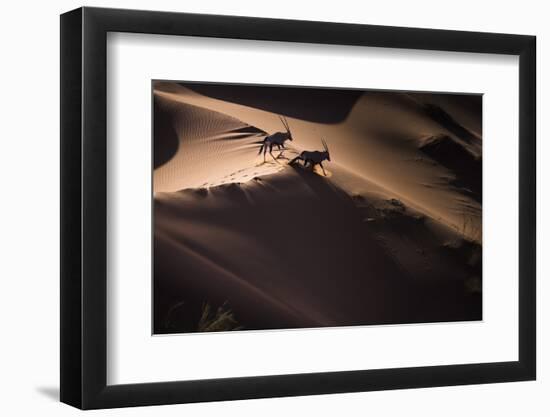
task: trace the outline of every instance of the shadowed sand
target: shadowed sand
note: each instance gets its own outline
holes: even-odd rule
[[[204,300],[217,306],[227,302],[245,329],[257,329],[464,320],[481,319],[480,294],[468,290],[468,280],[480,276],[480,259],[475,259],[478,246],[461,251],[466,243],[458,234],[402,207],[396,200],[387,200],[366,194],[353,197],[326,178],[300,168],[288,168],[281,172],[242,184],[235,183],[202,190],[186,190],[158,195],[155,201],[155,314],[158,319],[156,333],[166,331],[163,320],[172,306],[183,301],[182,314],[192,317],[199,315]]]
[[[481,320],[481,120],[469,98],[453,99],[446,96],[370,93],[339,104],[345,119],[336,123],[320,122],[322,112],[313,117],[314,105],[298,119],[288,118],[295,139],[281,160],[268,159],[265,164],[257,152],[264,135],[283,129],[277,117],[246,95],[246,106],[233,97],[223,102],[210,86],[207,96],[173,83],[155,84],[155,131],[167,137],[155,144],[154,205],[154,303],[155,333],[194,331],[205,305],[230,309],[239,325],[246,329],[262,329],[469,320]],[[302,149],[319,149],[321,136],[328,140],[332,162],[326,162],[327,177],[286,163]],[[454,152],[467,164],[456,163]]]

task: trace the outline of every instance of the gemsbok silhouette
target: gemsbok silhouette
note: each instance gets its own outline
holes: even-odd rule
[[[326,160],[331,161],[328,147],[324,139],[321,139],[323,145],[324,151],[304,151],[290,161],[289,160],[289,164],[292,164],[298,160],[303,160],[303,166],[305,169],[309,163],[312,170],[314,169],[315,165],[319,165],[322,170],[324,175],[326,176],[326,173],[322,164],[322,162]]]
[[[259,150],[258,155],[260,155],[263,151],[264,163],[266,160],[266,153],[269,147],[269,153],[276,162],[278,158],[280,158],[283,153],[285,149],[285,141],[289,140],[291,141],[293,140],[289,125],[285,117],[278,116],[285,128],[286,132],[277,132],[272,134],[265,137]],[[276,159],[273,155],[272,150],[275,145],[280,152]]]

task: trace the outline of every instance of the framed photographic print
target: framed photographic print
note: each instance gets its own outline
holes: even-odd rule
[[[128,10],[82,8],[61,15],[61,267],[61,401],[85,409],[531,380],[536,376],[535,257],[535,37],[529,36]]]

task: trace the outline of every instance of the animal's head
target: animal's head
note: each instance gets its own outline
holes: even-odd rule
[[[322,141],[323,146],[325,155],[326,155],[326,159],[331,162],[329,150],[327,144],[324,139],[321,139]]]
[[[293,141],[292,135],[288,122],[285,117],[278,116],[281,121],[286,131],[287,137],[288,140]]]

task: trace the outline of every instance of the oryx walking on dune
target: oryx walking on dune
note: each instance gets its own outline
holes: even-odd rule
[[[312,170],[314,169],[315,165],[319,165],[322,170],[324,175],[327,176],[324,168],[322,162],[326,160],[330,161],[330,155],[328,147],[325,141],[321,139],[323,145],[324,151],[304,151],[290,161],[289,160],[289,164],[292,164],[298,160],[302,160],[305,169],[309,163]]]
[[[259,150],[258,155],[263,152],[264,162],[266,161],[266,153],[269,147],[269,152],[272,157],[276,162],[278,158],[280,158],[283,153],[285,149],[285,141],[289,140],[291,141],[293,140],[289,125],[285,117],[278,116],[285,128],[286,132],[277,132],[272,134],[265,137]],[[280,152],[277,158],[273,157],[272,150],[275,145]]]

